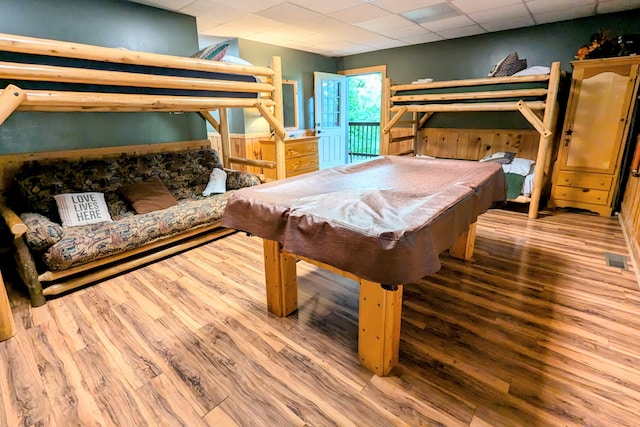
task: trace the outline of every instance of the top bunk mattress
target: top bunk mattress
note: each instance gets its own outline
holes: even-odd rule
[[[258,83],[259,79],[255,76],[251,75],[193,70],[80,59],[0,51],[0,86],[4,87],[13,84],[25,90],[87,92],[136,94],[171,96],[220,97],[241,98],[259,98],[259,91],[231,90],[178,89],[163,87],[148,87],[144,81],[146,76],[171,77],[184,81],[214,81],[221,82],[218,86],[223,86],[225,82],[237,82]],[[129,79],[135,81],[136,77],[140,77],[140,85],[80,83],[74,82],[64,82],[60,75],[69,75],[74,74],[78,71],[85,72],[88,78],[91,72],[98,71],[121,73],[127,73]],[[43,70],[52,72],[52,77],[34,77],[36,70]],[[21,70],[18,76],[17,70]]]

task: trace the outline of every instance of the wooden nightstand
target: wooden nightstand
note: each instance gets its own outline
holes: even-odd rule
[[[314,136],[307,137],[291,138],[285,140],[285,165],[286,177],[290,177],[319,170],[318,143],[318,137]],[[261,140],[260,143],[262,160],[275,161],[275,145],[273,140]],[[270,179],[276,179],[276,173],[275,169],[264,169],[264,175]]]

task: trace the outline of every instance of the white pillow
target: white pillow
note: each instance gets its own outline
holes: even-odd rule
[[[550,74],[550,68],[545,66],[531,66],[512,75],[515,76],[538,75],[540,74],[541,75]]]
[[[103,193],[95,192],[86,192],[84,193],[67,193],[54,196],[62,223],[63,227],[68,227],[99,223],[112,221],[108,209]]]
[[[214,168],[210,175],[208,184],[203,192],[203,196],[209,196],[212,194],[218,194],[226,192],[226,179],[227,175],[225,171],[218,168]]]
[[[505,173],[512,173],[521,175],[526,176],[531,172],[532,167],[536,162],[533,160],[521,158],[514,158],[511,163],[507,164],[502,164],[502,167]]]
[[[253,64],[241,58],[231,55],[226,55],[219,61],[234,64],[245,65],[252,66]]]

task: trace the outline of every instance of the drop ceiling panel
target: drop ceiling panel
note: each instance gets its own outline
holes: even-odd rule
[[[404,37],[401,39],[411,45],[418,44],[434,42],[444,40],[444,38],[436,33],[427,33],[427,34],[416,36]]]
[[[181,13],[198,17],[199,18],[213,19],[217,22],[221,23],[231,19],[246,15],[246,12],[226,6],[220,6],[208,0],[197,0],[180,10]],[[221,19],[215,19],[219,16],[225,17]]]
[[[357,6],[367,2],[364,0],[294,0],[289,3],[294,3],[307,9],[323,14],[329,14],[343,9]]]
[[[282,22],[290,23],[298,21],[305,21],[319,18],[321,15],[316,12],[306,9],[300,6],[289,3],[282,3],[280,4],[256,13],[257,15]]]
[[[431,31],[440,33],[442,31],[450,30],[456,28],[460,28],[469,26],[475,24],[475,22],[465,15],[460,16],[421,24],[421,26]]]
[[[612,0],[610,1],[599,1],[597,9],[598,13],[610,13],[625,10],[629,10],[640,7],[640,0]]]
[[[403,17],[396,15],[388,15],[383,17],[379,18],[358,23],[357,26],[368,30],[374,32],[384,30],[405,27],[412,22]]]
[[[408,26],[382,31],[379,33],[388,37],[398,39],[404,39],[410,37],[425,35],[430,33],[430,31],[419,25],[415,24],[411,24]]]
[[[443,0],[378,0],[374,0],[370,2],[392,13],[398,14],[404,12],[414,10],[441,3],[447,2]]]
[[[211,0],[218,8],[218,5],[223,6],[231,6],[236,9],[244,11],[250,13],[255,13],[262,10],[275,6],[283,2],[280,0],[235,0],[231,1],[225,0]],[[193,0],[190,0],[189,3],[193,3]],[[163,0],[166,1],[171,1],[169,0]]]
[[[490,32],[494,32],[525,27],[534,25],[533,19],[529,16],[524,16],[520,17],[514,17],[508,20],[498,21],[485,23],[481,23],[481,25],[486,31]]]
[[[287,0],[128,0],[197,17],[198,33],[214,37],[231,38],[243,38],[330,56],[342,56],[355,52],[366,52],[400,45],[426,43],[478,34],[572,19],[604,13],[609,13],[640,8],[640,0]],[[431,6],[457,16],[417,24],[403,17],[400,13],[417,11]]]
[[[447,39],[464,37],[481,34],[486,32],[483,28],[478,25],[473,25],[469,26],[451,29],[447,30],[443,30],[437,31],[438,34]]]
[[[480,24],[489,23],[495,23],[502,22],[506,23],[510,20],[514,18],[526,17],[529,18],[530,25],[534,25],[533,21],[526,7],[522,3],[490,10],[471,13],[467,15],[474,21]]]
[[[284,27],[287,24],[257,15],[249,14],[237,19],[225,22],[225,26],[229,27],[242,29],[248,32],[254,33],[267,31],[271,29],[276,29]]]
[[[477,0],[451,0],[452,5],[463,13],[469,14],[475,12],[491,10],[517,4],[523,6],[522,0],[485,0],[481,1]]]
[[[527,2],[527,6],[534,15],[539,13],[562,10],[569,10],[575,8],[583,8],[586,6],[595,9],[596,3],[594,0],[565,0],[561,1],[553,0],[534,0]]]
[[[386,11],[380,8],[367,3],[365,4],[331,13],[328,15],[345,22],[354,24],[391,15]]]
[[[534,16],[535,21],[539,24],[555,22],[567,20],[589,16],[592,14],[592,6],[588,5],[587,6],[577,7],[569,9],[557,10],[539,13],[535,13]]]

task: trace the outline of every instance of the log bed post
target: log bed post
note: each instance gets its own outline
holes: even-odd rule
[[[274,89],[272,97],[274,103],[274,115],[278,124],[284,124],[284,118],[283,94],[282,85],[282,74],[281,57],[272,57],[271,63],[271,67],[274,72],[273,79],[273,83]],[[286,176],[285,151],[285,143],[284,141],[286,134],[282,136],[279,132],[275,132],[275,139],[274,143],[275,151],[276,173],[276,179],[284,179]]]
[[[232,156],[231,149],[231,145],[229,129],[227,110],[226,108],[220,108],[219,110],[220,122],[219,131],[221,138],[222,160],[224,168],[231,169],[230,157]]]
[[[4,282],[0,272],[0,341],[6,340],[14,336],[16,332],[15,325],[9,301]]]
[[[382,95],[381,122],[381,134],[382,134],[380,151],[379,151],[381,155],[389,155],[390,150],[391,132],[385,132],[384,130],[390,121],[390,113],[391,103],[390,99],[391,83],[391,78],[386,78],[383,82]]]
[[[23,101],[26,97],[26,93],[21,89],[15,85],[9,84],[6,88],[0,95],[0,125],[2,125],[7,118],[14,112]]]
[[[21,236],[13,240],[16,250],[16,263],[18,268],[18,272],[22,280],[25,284],[27,286],[32,307],[38,307],[44,305],[46,302],[43,292],[43,288],[41,283],[38,279],[38,274],[36,266],[25,241],[24,236]]]
[[[550,163],[551,151],[553,146],[552,142],[558,113],[557,98],[560,80],[560,62],[553,62],[551,68],[547,92],[546,107],[544,111],[543,122],[544,126],[552,131],[550,135],[541,134],[536,161],[537,166],[535,170],[533,187],[528,214],[528,218],[535,219],[538,217],[538,213],[544,178],[548,173],[548,168],[547,163]]]

